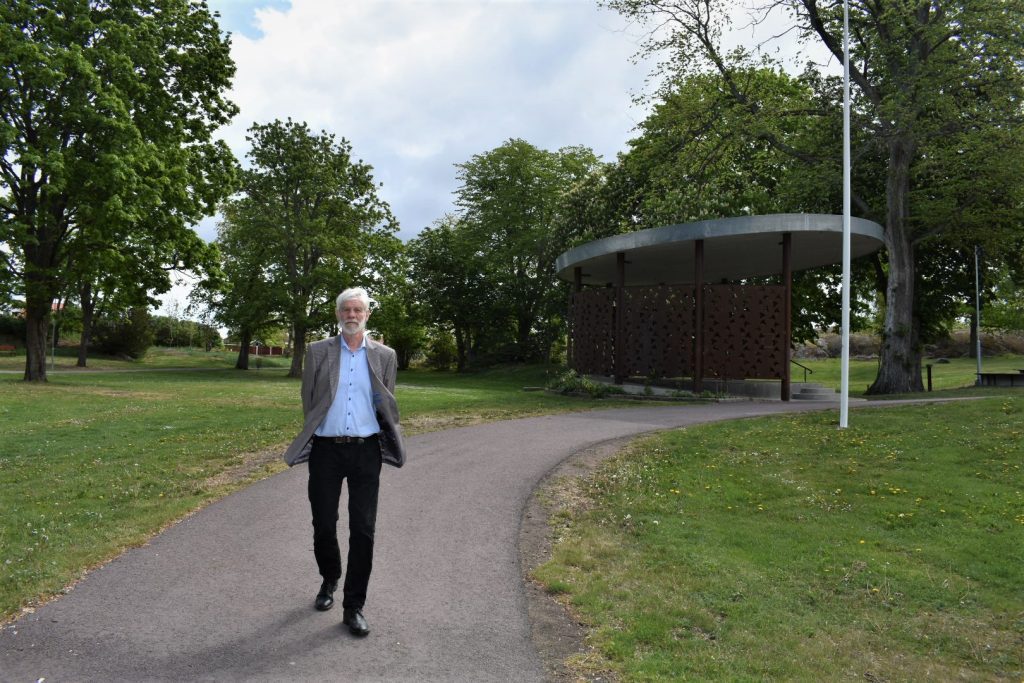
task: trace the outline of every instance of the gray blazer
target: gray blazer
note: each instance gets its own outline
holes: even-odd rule
[[[325,417],[337,393],[340,357],[340,335],[310,344],[306,349],[301,390],[303,412],[305,417],[303,429],[288,447],[282,457],[289,467],[308,460],[314,433]],[[403,465],[406,457],[399,422],[399,413],[394,393],[397,370],[397,358],[394,350],[367,337],[366,342],[367,358],[376,416],[381,428],[379,438],[383,461],[398,468]]]

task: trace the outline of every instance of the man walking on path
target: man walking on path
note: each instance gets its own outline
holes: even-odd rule
[[[342,334],[309,345],[306,353],[301,390],[305,426],[283,455],[289,466],[308,461],[308,490],[314,533],[314,553],[323,582],[314,602],[317,610],[327,611],[335,604],[333,595],[343,572],[336,528],[342,481],[348,478],[349,550],[343,593],[343,622],[354,635],[365,636],[370,632],[363,611],[372,564],[380,474],[382,462],[401,468],[405,460],[397,404],[394,396],[397,368],[396,351],[369,338],[365,332],[370,313],[370,297],[364,288],[349,288],[337,297],[336,312]]]

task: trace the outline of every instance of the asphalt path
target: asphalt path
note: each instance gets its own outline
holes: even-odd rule
[[[0,629],[0,682],[96,681],[543,681],[546,671],[532,639],[516,538],[526,502],[547,473],[572,454],[600,443],[652,431],[712,421],[827,408],[836,404],[809,402],[740,402],[614,409],[513,420],[425,434],[407,439],[409,459],[404,469],[383,468],[374,566],[365,613],[373,633],[359,640],[341,626],[341,605],[325,613],[312,609],[320,581],[313,556],[304,464],[294,467],[214,503],[87,576],[66,595]],[[343,512],[339,538],[347,537]]]

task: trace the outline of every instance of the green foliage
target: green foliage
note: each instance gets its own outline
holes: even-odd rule
[[[374,332],[382,336],[385,343],[396,351],[399,370],[407,370],[415,356],[420,352],[427,340],[427,332],[425,322],[426,315],[416,300],[414,284],[408,276],[411,266],[404,248],[394,250],[394,255],[386,259],[388,268],[378,271],[379,280],[375,288],[377,305],[373,310],[369,325]]]
[[[434,328],[429,336],[425,361],[426,367],[437,370],[449,370],[458,363],[458,355],[454,336],[442,329]]]
[[[982,314],[982,328],[1006,332],[1011,331],[1024,331],[1024,277],[1019,278],[1009,271],[998,275],[997,284]]]
[[[885,225],[887,251],[867,274],[884,297],[882,362],[872,391],[880,393],[921,390],[919,364],[922,342],[943,332],[955,310],[954,300],[964,301],[963,256],[980,240],[999,259],[1020,253],[1024,178],[1021,98],[1024,93],[1024,3],[1014,0],[997,6],[965,2],[937,5],[850,3],[853,183],[854,212]],[[635,210],[665,216],[679,210],[678,193],[694,213],[761,209],[764,200],[786,198],[838,213],[840,91],[838,79],[824,76],[812,63],[798,80],[805,92],[785,88],[785,78],[765,78],[779,69],[771,59],[742,48],[724,51],[721,40],[728,21],[724,3],[699,0],[608,0],[605,4],[651,29],[641,51],[664,58],[656,72],[663,77],[657,97],[661,104],[687,106],[694,124],[666,134],[667,149],[690,148],[679,163],[680,174],[645,203],[626,204],[625,217]],[[805,38],[822,43],[837,59],[842,60],[842,4],[809,0],[789,5],[795,25]],[[714,182],[705,185],[737,203],[721,202],[717,193],[687,197],[686,181],[700,186],[706,177]],[[625,172],[625,193],[610,175],[608,186],[627,198],[634,173]],[[656,109],[650,121],[659,122],[663,111]],[[770,3],[763,3],[757,11],[771,12]],[[694,84],[717,83],[717,90]],[[780,173],[757,173],[774,166]],[[701,144],[710,130],[712,144]],[[681,84],[694,91],[678,92]],[[659,131],[648,127],[646,137]]]
[[[554,276],[554,261],[566,246],[565,235],[559,233],[558,214],[563,193],[575,183],[589,176],[598,165],[598,159],[590,149],[583,147],[567,147],[554,152],[542,150],[520,139],[511,139],[493,150],[475,156],[469,161],[458,165],[460,186],[456,192],[456,203],[462,209],[467,236],[478,252],[487,255],[489,284],[487,293],[493,328],[502,323],[509,325],[512,360],[548,360],[552,343],[564,331],[563,320],[568,288]],[[499,348],[501,343],[494,343],[491,350]]]
[[[603,398],[607,396],[625,394],[624,388],[616,385],[593,381],[579,374],[572,370],[568,370],[549,381],[546,385],[548,389],[564,394],[581,394],[596,398]]]
[[[482,344],[482,338],[488,328],[494,326],[493,300],[489,295],[490,286],[488,282],[489,265],[484,254],[476,248],[463,221],[453,216],[447,216],[424,230],[408,244],[413,281],[417,283],[417,299],[435,323],[435,329],[432,333],[431,355],[446,366],[452,363],[444,361],[448,354],[436,345],[443,339],[453,339],[454,358],[459,370],[467,369]]]
[[[108,318],[102,318],[96,322],[94,329],[95,349],[100,353],[115,356],[123,356],[135,359],[142,358],[153,344],[154,338],[154,328],[147,309],[143,307],[135,307],[124,313]]]
[[[283,323],[283,293],[271,281],[269,275],[273,245],[260,231],[251,229],[251,224],[259,220],[256,206],[244,199],[225,202],[222,208],[224,217],[218,226],[218,234],[215,242],[219,255],[219,268],[201,281],[190,293],[190,310],[202,310],[220,324],[236,333],[243,348],[242,355],[244,360],[251,341],[264,335],[269,330]]]
[[[209,252],[188,225],[208,214],[232,186],[232,156],[224,143],[212,141],[213,132],[232,118],[237,108],[224,98],[234,71],[228,39],[222,35],[206,4],[180,0],[140,0],[118,3],[89,1],[60,3],[12,0],[0,6],[0,126],[0,242],[6,245],[3,268],[19,277],[27,315],[26,379],[45,380],[43,350],[51,303],[61,296],[63,288],[108,278],[121,288],[153,285],[157,289],[168,287],[166,269],[200,266]]]
[[[564,319],[568,288],[554,276],[554,260],[568,245],[570,224],[560,218],[563,209],[562,198],[570,187],[591,177],[600,164],[589,148],[569,147],[553,152],[542,150],[522,140],[513,139],[458,166],[460,184],[455,196],[460,213],[442,218],[409,243],[409,252],[420,301],[431,314],[430,318],[449,330],[455,337],[459,368],[513,361],[550,359],[553,347],[565,331]]]
[[[760,101],[756,115],[732,97],[726,77],[711,73],[681,77],[664,94],[616,164],[605,168],[603,183],[593,179],[573,186],[565,203],[574,209],[563,214],[570,231],[591,239],[621,232],[723,217],[776,213],[831,212],[841,211],[841,194],[837,189],[842,170],[830,161],[840,141],[837,130],[804,114],[822,106],[822,84],[808,76],[796,78],[768,68],[738,69],[735,75]],[[814,339],[815,330],[839,324],[841,316],[841,268],[834,266],[794,274],[793,337],[797,340]],[[795,164],[791,154],[774,146],[766,131],[773,127],[808,150],[801,161]],[[868,325],[869,299],[854,297],[852,323],[858,328]],[[855,263],[855,283],[861,291],[871,291],[872,263]],[[577,207],[598,207],[588,212]]]
[[[222,341],[218,330],[211,325],[190,320],[178,319],[167,316],[152,316],[150,322],[153,334],[153,345],[167,347],[186,347],[197,346],[205,348],[218,348],[222,346]]]
[[[20,316],[10,315],[0,315],[0,337],[9,340],[4,343],[16,343],[23,346],[25,342],[26,327],[24,318]]]
[[[834,411],[698,426],[643,439],[568,490],[553,520],[558,536],[551,561],[534,575],[563,594],[589,627],[591,652],[576,661],[579,675],[610,669],[624,680],[840,680],[848,677],[918,681],[924,672],[941,681],[968,675],[979,680],[1017,679],[1021,673],[1019,616],[1024,608],[1024,503],[1018,445],[1024,425],[1024,397],[855,411],[849,429],[836,431]]]
[[[618,225],[635,229],[732,216],[817,210],[823,198],[811,198],[815,205],[805,206],[806,197],[789,198],[786,183],[792,183],[795,168],[791,157],[756,132],[773,125],[795,136],[807,120],[792,114],[813,107],[813,93],[806,83],[770,69],[752,68],[737,74],[747,88],[757,93],[761,107],[756,116],[729,94],[727,81],[718,74],[696,74],[682,79],[656,104],[650,116],[638,126],[641,136],[630,141],[629,152],[621,155],[610,182],[625,200],[619,207]]]
[[[390,274],[389,265],[403,246],[393,235],[397,227],[386,203],[380,199],[370,165],[352,159],[350,143],[327,132],[313,133],[306,124],[289,120],[253,125],[248,131],[250,167],[241,173],[243,193],[226,203],[218,243],[225,258],[222,279],[206,283],[203,297],[223,326],[239,328],[252,334],[271,324],[283,322],[292,329],[294,350],[291,375],[299,376],[308,333],[332,328],[336,324],[334,301],[338,293],[348,286],[363,285],[370,288]]]

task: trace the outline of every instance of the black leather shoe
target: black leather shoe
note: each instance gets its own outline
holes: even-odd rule
[[[334,603],[333,594],[337,587],[337,581],[328,581],[324,580],[315,600],[315,606],[317,610],[324,611],[331,609]]]
[[[367,622],[359,609],[344,609],[343,624],[349,627],[350,631],[355,635],[360,636],[365,636],[369,634],[370,630]]]

